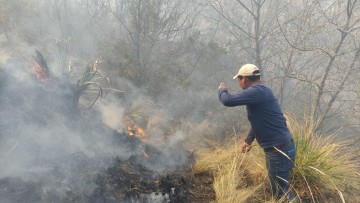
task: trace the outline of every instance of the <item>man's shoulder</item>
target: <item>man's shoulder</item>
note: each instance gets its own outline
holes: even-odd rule
[[[254,85],[250,86],[250,88],[247,88],[252,90],[256,91],[254,90],[267,91],[272,91],[272,89],[264,82],[260,81],[260,82]]]
[[[262,87],[271,88],[265,83],[267,82],[261,81],[259,81],[255,86]]]
[[[266,84],[266,83],[261,81],[257,84],[253,86],[251,86],[251,89],[249,88],[252,93],[252,94],[261,95],[261,99],[262,98],[265,100],[270,100],[275,99],[275,96],[272,89],[267,85]]]

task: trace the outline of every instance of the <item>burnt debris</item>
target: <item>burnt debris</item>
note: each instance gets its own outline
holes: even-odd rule
[[[185,151],[174,156],[166,153],[134,136],[113,129],[104,124],[96,113],[81,114],[74,102],[78,100],[78,84],[62,83],[55,79],[49,85],[47,78],[52,77],[45,60],[41,53],[37,52],[36,60],[41,70],[35,81],[29,76],[29,80],[20,80],[17,76],[0,69],[0,141],[0,162],[2,166],[0,173],[0,196],[1,202],[68,202],[97,202],[101,203],[124,202],[206,202],[214,198],[211,186],[211,181],[203,181],[204,175],[196,176],[191,175],[191,165],[194,160],[191,154],[179,146],[175,147]],[[179,159],[187,161],[185,165],[173,165],[167,170],[169,157],[175,164]],[[209,196],[201,196],[205,192]],[[211,175],[205,178],[211,180]]]

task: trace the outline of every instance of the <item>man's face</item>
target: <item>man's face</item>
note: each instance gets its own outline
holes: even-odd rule
[[[241,89],[243,90],[247,89],[248,85],[247,87],[247,78],[243,76],[238,76],[238,81]]]

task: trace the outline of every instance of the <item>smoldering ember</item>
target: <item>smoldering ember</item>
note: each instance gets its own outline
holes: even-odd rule
[[[41,53],[37,50],[34,56],[31,74],[24,75],[20,78],[11,69],[1,68],[1,93],[0,104],[2,108],[0,117],[1,139],[8,148],[2,148],[1,158],[2,168],[0,180],[0,192],[1,202],[188,202],[201,197],[203,202],[207,198],[199,196],[206,188],[211,195],[212,190],[209,186],[209,177],[196,177],[190,176],[189,169],[194,160],[191,152],[185,150],[179,141],[166,142],[166,146],[151,144],[145,132],[129,117],[123,118],[124,125],[122,130],[111,128],[103,122],[93,109],[81,110],[81,99],[93,83],[93,77],[98,77],[99,72],[95,63],[85,68],[82,77],[74,83],[56,78],[51,75],[49,66]],[[98,85],[96,91],[88,95],[92,100],[87,107],[92,107],[94,103],[105,91]],[[165,138],[171,140],[171,133]]]

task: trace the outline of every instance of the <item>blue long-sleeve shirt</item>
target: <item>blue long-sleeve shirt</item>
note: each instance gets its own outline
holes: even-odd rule
[[[221,102],[226,106],[232,107],[242,105],[246,105],[246,108],[251,126],[249,133],[245,140],[249,144],[251,144],[255,138],[262,148],[268,148],[289,142],[292,136],[286,124],[286,120],[282,112],[279,104],[271,89],[262,82],[260,82],[255,85],[251,86],[245,90],[241,91],[236,94],[229,94],[227,88],[219,89],[218,91],[218,95]]]

